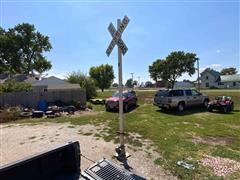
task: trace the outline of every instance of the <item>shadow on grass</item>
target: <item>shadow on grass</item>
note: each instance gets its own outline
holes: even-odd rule
[[[177,109],[163,110],[162,109],[156,110],[159,112],[166,114],[178,116],[182,116],[189,115],[197,113],[207,112],[206,108],[202,107],[192,107],[190,108],[186,108],[183,112],[179,112]]]
[[[160,109],[156,111],[166,114],[178,116],[182,116],[189,115],[197,113],[201,113],[206,112],[213,114],[215,113],[216,114],[225,114],[230,115],[234,113],[235,112],[240,112],[240,110],[234,110],[233,112],[225,113],[222,112],[217,110],[212,112],[209,112],[205,109],[207,108],[201,107],[190,107],[192,108],[187,108],[182,112],[180,112],[176,109],[164,110]]]
[[[139,105],[135,105],[137,106],[133,106],[129,107],[128,111],[123,113],[130,113],[139,107]],[[109,111],[107,112],[114,113],[118,113],[119,111],[115,109]]]

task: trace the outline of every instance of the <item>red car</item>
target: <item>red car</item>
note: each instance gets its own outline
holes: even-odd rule
[[[211,112],[214,110],[218,110],[224,112],[224,113],[228,113],[234,110],[234,103],[231,99],[231,97],[225,96],[219,96],[215,98],[215,100],[209,102],[207,108],[208,111]]]
[[[138,106],[137,105],[137,100],[136,93],[133,91],[124,91],[123,94],[123,108],[124,112],[128,112],[130,107]],[[118,110],[119,108],[119,92],[117,92],[113,94],[112,97],[107,98],[105,101],[105,105],[106,111],[114,110]]]

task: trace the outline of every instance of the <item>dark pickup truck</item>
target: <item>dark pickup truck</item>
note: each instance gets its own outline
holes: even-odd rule
[[[80,146],[78,142],[71,142],[44,152],[10,164],[5,165],[0,167],[0,179],[3,180],[116,180],[114,179],[123,180],[145,180],[145,179],[111,162],[106,159],[103,159],[95,163],[86,170],[81,172],[80,168],[81,162],[81,157]]]

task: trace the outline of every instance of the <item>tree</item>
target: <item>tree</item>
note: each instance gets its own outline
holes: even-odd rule
[[[89,73],[91,77],[91,78],[95,80],[96,86],[102,90],[103,93],[104,89],[110,88],[111,85],[114,79],[114,73],[113,68],[112,66],[107,64],[105,65],[102,64],[102,65],[94,67],[91,67]]]
[[[133,83],[132,78],[131,78],[127,80],[125,84],[126,87],[131,88],[133,87]]]
[[[195,63],[198,59],[194,53],[186,53],[182,51],[171,52],[165,59],[159,59],[153,62],[153,64],[149,66],[149,71],[151,78],[155,80],[156,81],[159,79],[168,82],[168,87],[173,88],[177,78],[178,78],[184,73],[188,73],[189,77],[195,73],[195,69],[194,65]]]
[[[17,44],[16,41],[16,37],[12,37],[14,36],[10,35],[10,32],[6,32],[5,30],[0,27],[0,73],[6,72],[13,73],[20,73],[21,71],[21,64],[20,59],[18,53],[19,49]]]
[[[113,82],[112,87],[116,87],[114,88],[118,87],[118,83],[114,83]]]
[[[135,79],[133,82],[132,78],[131,78],[127,80],[125,84],[126,87],[131,88],[135,85],[139,84],[138,83]]]
[[[134,80],[133,82],[133,86],[134,86],[138,85],[138,81]]]
[[[145,83],[145,87],[149,88],[154,86],[152,82],[150,81],[146,81]]]
[[[225,68],[221,70],[220,74],[223,75],[232,75],[237,74],[237,72],[236,68],[232,67],[228,67],[230,68]]]
[[[34,70],[41,73],[50,69],[52,64],[46,58],[43,54],[45,52],[50,51],[52,47],[49,41],[49,37],[43,35],[35,29],[34,25],[32,25],[27,23],[19,24],[13,28],[11,28],[6,31],[1,28],[0,31],[0,71],[4,71],[4,72],[8,71],[11,73],[19,73],[28,74],[33,73]]]
[[[69,76],[68,74],[67,81],[71,83],[79,84],[81,88],[82,88],[86,91],[87,99],[91,99],[91,98],[96,96],[97,94],[95,84],[93,79],[84,74],[79,71],[80,72],[72,72]]]

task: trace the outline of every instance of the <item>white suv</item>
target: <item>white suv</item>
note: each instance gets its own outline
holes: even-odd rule
[[[179,89],[175,90],[160,90],[156,92],[154,100],[154,105],[164,110],[167,109],[177,108],[179,112],[180,111],[183,111],[186,107],[201,106],[207,107],[209,100],[208,96],[205,96],[198,92],[198,91],[190,89]]]

